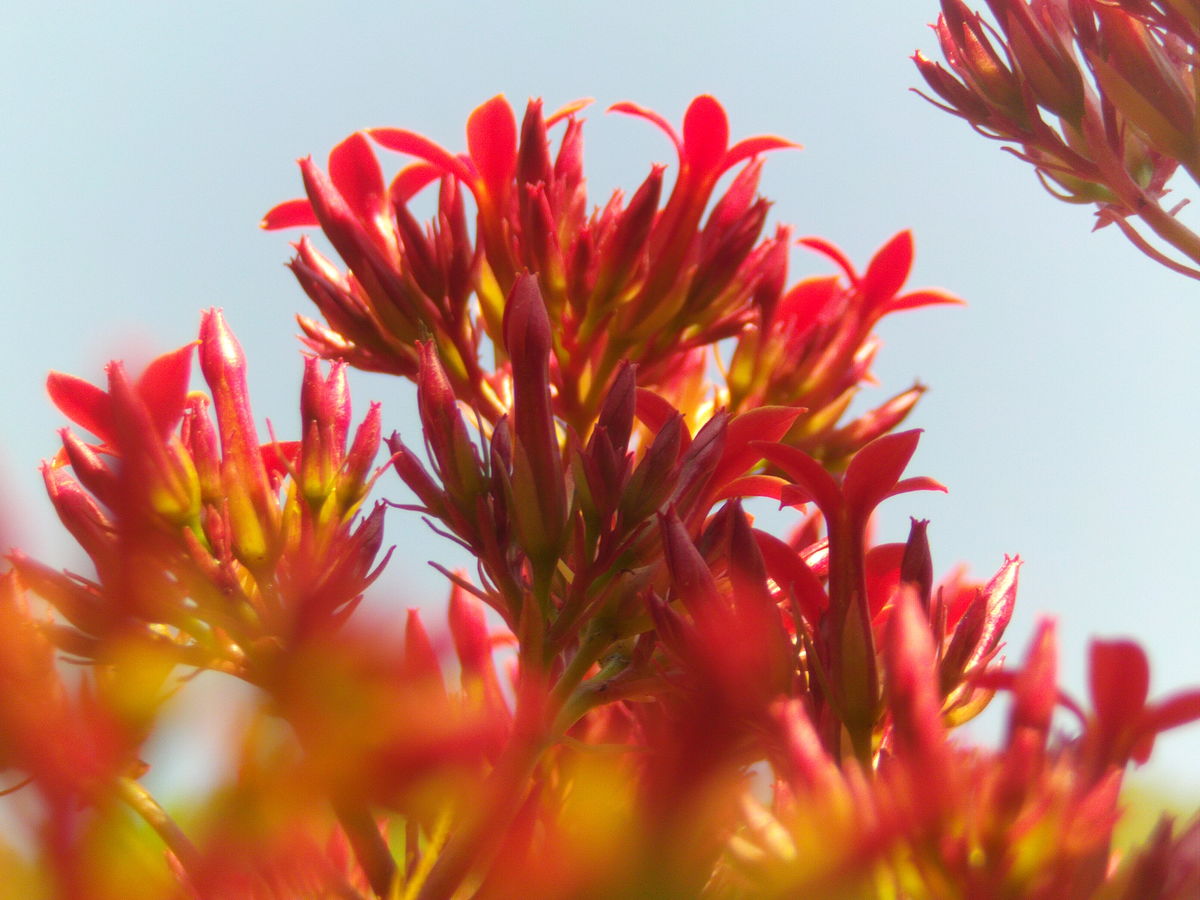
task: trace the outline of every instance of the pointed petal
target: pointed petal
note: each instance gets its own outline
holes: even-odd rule
[[[781,440],[804,409],[799,407],[768,406],[750,410],[735,417],[729,423],[725,438],[725,446],[721,460],[713,474],[712,483],[720,488],[727,482],[743,474],[761,458],[760,450],[750,444],[756,441],[774,442]]]
[[[372,223],[385,208],[385,191],[382,170],[369,142],[362,132],[354,132],[331,150],[329,161],[329,175],[334,185],[347,204],[360,219]]]
[[[777,476],[765,475],[750,475],[732,479],[724,484],[713,497],[714,503],[731,498],[753,496],[769,498],[778,501],[782,499],[783,489],[789,484],[786,480]],[[718,483],[715,477],[713,483]]]
[[[390,150],[417,157],[437,167],[445,173],[454,175],[469,186],[475,183],[475,174],[465,162],[426,137],[407,130],[394,128],[374,128],[368,130],[367,134],[380,145]]]
[[[672,510],[667,513],[658,515],[665,562],[670,575],[673,592],[693,616],[703,616],[715,610],[721,599],[716,583],[707,564],[676,514]]]
[[[681,159],[683,155],[683,142],[671,124],[662,116],[656,112],[630,102],[625,101],[614,104],[608,108],[607,112],[615,112],[645,119],[655,125],[667,135],[674,145]]]
[[[783,445],[754,442],[753,446],[762,453],[763,457],[784,471],[817,505],[828,519],[836,516],[844,506],[841,493],[836,482],[815,459],[795,448]]]
[[[773,135],[762,135],[744,139],[736,143],[727,153],[722,166],[722,171],[729,169],[744,160],[752,158],[766,152],[779,149],[803,149],[801,145]]]
[[[1096,640],[1091,643],[1089,679],[1093,705],[1098,719],[1110,729],[1119,730],[1123,724],[1135,722],[1143,712],[1149,691],[1149,665],[1144,651],[1136,643],[1126,640],[1104,641]]]
[[[680,413],[662,396],[648,389],[638,387],[636,394],[636,417],[651,430],[657,434],[668,422],[680,417]],[[686,450],[690,445],[692,437],[685,426],[681,434],[682,445],[681,452]]]
[[[481,178],[492,198],[506,194],[516,168],[517,148],[517,125],[512,108],[502,94],[492,98],[474,110],[468,120],[467,134],[469,153]]]
[[[114,441],[111,402],[106,392],[100,388],[73,375],[52,371],[47,378],[46,387],[52,401],[64,415],[106,443]]]
[[[1146,729],[1157,733],[1200,720],[1200,690],[1191,690],[1173,695],[1165,700],[1154,703],[1148,708],[1145,723]]]
[[[136,386],[137,393],[148,409],[160,436],[166,438],[183,417],[189,385],[191,361],[197,342],[193,341],[175,350],[162,355],[152,361],[138,378]]]
[[[722,170],[728,146],[729,132],[728,120],[724,109],[716,99],[709,95],[700,95],[691,102],[685,114],[683,126],[683,146],[685,162],[690,172],[715,178]]]
[[[405,643],[404,664],[406,669],[412,676],[422,680],[427,680],[444,689],[443,677],[437,653],[421,620],[419,610],[411,607],[407,613],[405,632]]]
[[[397,205],[404,205],[424,187],[441,177],[444,173],[440,167],[426,162],[418,162],[402,168],[393,179],[388,188],[388,195],[391,202]]]
[[[887,493],[883,499],[887,499],[904,493],[920,491],[932,491],[948,493],[948,488],[937,480],[927,476],[914,476],[914,477],[902,479]]]
[[[898,543],[888,543],[874,546],[866,552],[864,562],[864,572],[870,616],[873,621],[889,602],[894,601],[897,590],[901,582],[901,567],[906,545]]]
[[[877,505],[896,488],[904,471],[916,449],[921,430],[914,430],[887,435],[877,439],[858,452],[848,465],[843,483],[845,502],[852,515],[864,522]]]
[[[934,305],[966,305],[965,301],[949,293],[931,289],[910,292],[894,297],[892,301],[885,305],[884,311],[888,313]]]
[[[858,284],[859,276],[854,266],[839,248],[824,239],[810,236],[798,239],[798,243],[826,256],[841,268],[852,284]]]
[[[880,308],[895,296],[908,278],[913,258],[913,243],[911,231],[904,230],[894,236],[873,256],[863,277],[860,288],[867,299],[868,308],[873,311]]]
[[[594,98],[581,98],[564,105],[545,118],[545,124],[547,129],[563,119],[571,117],[594,102]]]
[[[266,213],[260,223],[260,229],[271,231],[294,227],[314,227],[319,225],[318,219],[308,198],[297,198],[280,203]]]
[[[1039,624],[1036,634],[1021,669],[1016,672],[1012,686],[1014,702],[1010,718],[1010,740],[1023,729],[1028,728],[1045,735],[1049,729],[1053,712],[1058,700],[1057,673],[1058,647],[1055,621],[1044,618]]]
[[[794,597],[801,613],[811,627],[815,629],[829,606],[829,600],[822,582],[796,550],[783,541],[765,532],[756,529],[754,533],[755,539],[763,558],[768,575],[780,588],[784,595]]]

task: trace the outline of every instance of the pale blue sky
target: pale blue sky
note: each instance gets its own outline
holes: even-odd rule
[[[1158,268],[1113,233],[1090,234],[1090,212],[1052,202],[1025,167],[907,91],[918,79],[908,57],[918,46],[932,52],[935,2],[588,3],[559,3],[68,3],[15,6],[0,33],[0,195],[7,218],[0,228],[0,378],[0,481],[10,541],[64,565],[73,559],[39,489],[35,464],[54,451],[61,419],[45,398],[41,379],[51,367],[96,379],[110,355],[162,352],[194,337],[200,308],[220,304],[249,352],[256,413],[286,435],[294,431],[300,362],[292,314],[311,310],[284,267],[288,237],[256,230],[265,209],[301,192],[294,159],[310,153],[319,159],[349,131],[375,125],[406,126],[460,149],[469,110],[499,91],[520,107],[527,96],[543,96],[550,108],[583,95],[597,98],[586,129],[593,198],[638,184],[652,161],[673,162],[670,147],[650,126],[601,112],[615,100],[635,100],[678,121],[690,96],[711,91],[728,107],[735,137],[773,131],[805,144],[803,152],[772,155],[762,185],[777,218],[839,243],[857,263],[901,227],[914,228],[918,254],[913,285],[946,287],[969,301],[968,308],[918,311],[885,326],[877,400],[919,379],[932,387],[911,422],[927,429],[912,470],[947,483],[950,495],[908,495],[889,502],[880,539],[902,540],[910,514],[928,517],[938,572],[961,560],[986,577],[1012,552],[1026,559],[1009,649],[1020,655],[1035,618],[1052,611],[1061,621],[1064,683],[1082,691],[1087,637],[1131,634],[1151,648],[1155,694],[1200,682],[1200,621],[1194,577],[1200,478],[1197,474],[1200,286]],[[404,543],[388,583],[398,607],[442,597],[442,585],[422,560],[448,555],[416,520],[394,515],[391,535]],[[355,381],[359,409],[380,398],[388,425],[412,433],[410,386],[367,376]],[[1158,772],[1200,789],[1200,728],[1161,741]],[[796,251],[792,276],[829,269]]]

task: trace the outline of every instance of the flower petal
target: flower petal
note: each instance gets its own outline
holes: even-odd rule
[[[185,409],[190,377],[190,369],[193,352],[197,342],[193,341],[175,350],[159,356],[150,363],[139,377],[136,386],[137,393],[148,409],[160,436],[166,438],[179,422]]]
[[[260,223],[260,228],[270,231],[294,227],[314,227],[320,225],[310,201],[306,198],[297,198],[280,203],[266,213]]]
[[[729,133],[728,119],[723,108],[712,95],[698,95],[690,104],[685,114],[683,126],[683,144],[684,162],[689,172],[715,178],[722,171],[728,145]]]
[[[864,522],[876,506],[896,488],[904,471],[916,449],[921,430],[914,429],[908,431],[884,436],[867,445],[854,456],[847,468],[843,484],[846,505],[852,515]]]
[[[46,387],[52,401],[69,419],[87,430],[106,443],[112,442],[112,415],[110,398],[101,388],[70,374],[53,371],[47,377]]]
[[[474,110],[468,120],[467,137],[470,155],[489,194],[494,198],[505,194],[516,168],[517,148],[517,129],[513,110],[501,93],[492,98]]]
[[[383,175],[378,161],[366,137],[360,132],[355,132],[340,143],[331,151],[329,161],[329,175],[334,185],[347,204],[358,217],[371,223],[385,208],[385,193]]]

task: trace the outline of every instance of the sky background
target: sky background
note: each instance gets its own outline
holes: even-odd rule
[[[638,185],[653,162],[675,163],[668,141],[647,124],[602,112],[613,101],[634,100],[678,123],[691,97],[712,92],[729,111],[733,138],[771,131],[804,144],[804,151],[770,155],[761,188],[774,202],[773,219],[838,243],[860,266],[893,232],[913,228],[918,256],[910,286],[948,288],[970,305],[906,313],[883,325],[874,403],[920,379],[931,387],[909,423],[927,429],[909,472],[937,477],[949,495],[907,495],[889,501],[880,520],[879,540],[904,540],[909,515],[927,517],[938,572],[963,562],[984,579],[1011,553],[1025,560],[1008,652],[1019,657],[1039,616],[1058,616],[1064,685],[1082,694],[1089,637],[1134,636],[1151,650],[1153,695],[1200,683],[1197,555],[1200,287],[1146,260],[1113,230],[1092,234],[1090,210],[1058,204],[1042,191],[1031,170],[908,91],[919,79],[908,57],[919,47],[933,55],[936,2],[752,2],[705,6],[684,2],[256,3],[53,3],[13,7],[0,34],[0,313],[0,507],[5,515],[3,542],[59,565],[80,565],[41,492],[37,461],[54,453],[63,420],[44,395],[44,374],[56,368],[98,381],[107,358],[145,359],[194,338],[201,308],[221,305],[248,353],[256,416],[271,419],[280,437],[295,435],[301,362],[293,314],[313,311],[284,266],[293,235],[258,231],[258,219],[275,203],[302,193],[294,160],[309,153],[323,163],[329,148],[356,128],[387,125],[410,128],[461,151],[469,111],[500,91],[518,108],[539,95],[549,110],[578,97],[596,97],[585,132],[591,200]],[[446,594],[425,559],[459,560],[413,516],[393,512],[389,537],[402,546],[374,599],[382,608],[437,604]],[[1200,793],[1200,727],[1162,738],[1150,774],[1162,782]],[[356,374],[357,410],[381,399],[388,428],[416,434],[409,383]],[[163,739],[155,777],[166,786],[202,768],[206,744],[195,731]],[[795,251],[791,279],[831,271],[822,258]],[[215,722],[225,702],[196,690]],[[398,478],[384,476],[390,496],[400,495]]]

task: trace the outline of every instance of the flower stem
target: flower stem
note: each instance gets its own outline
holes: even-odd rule
[[[509,825],[528,793],[531,781],[544,751],[560,736],[561,710],[591,666],[611,642],[611,637],[601,631],[591,631],[581,644],[552,690],[548,704],[539,698],[542,688],[540,684],[526,683],[519,691],[513,735],[484,784],[479,802],[467,816],[447,843],[417,895],[422,900],[442,900],[450,896],[472,869],[486,870]],[[538,679],[536,672],[528,672],[523,678]]]
[[[1176,249],[1194,263],[1200,264],[1200,237],[1172,215],[1156,203],[1151,202],[1137,212],[1156,235]]]
[[[337,817],[342,827],[375,895],[380,898],[388,898],[397,874],[396,864],[374,818],[364,806],[341,802],[334,804]]]
[[[123,776],[116,780],[117,791],[122,800],[132,809],[155,831],[178,861],[185,872],[194,877],[200,868],[200,854],[178,825],[141,784],[131,777]]]
[[[547,743],[536,735],[524,733],[519,729],[483,785],[482,795],[473,815],[470,811],[438,857],[417,897],[421,900],[444,900],[451,895],[473,868],[485,870],[527,793],[530,781]]]

